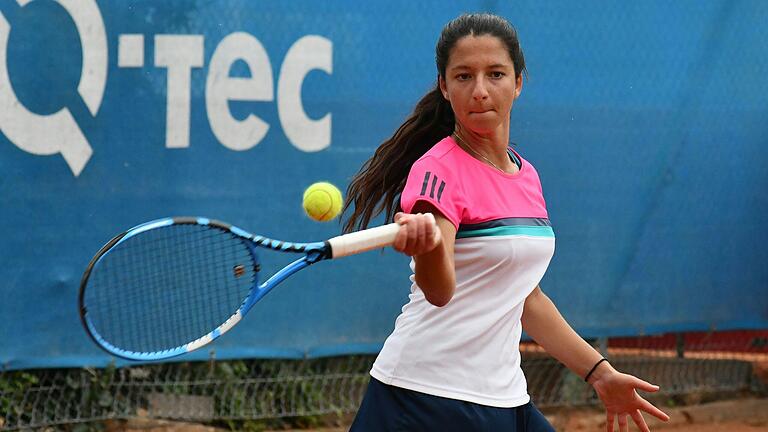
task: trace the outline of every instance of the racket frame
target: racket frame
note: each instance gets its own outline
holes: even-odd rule
[[[275,240],[262,236],[252,234],[238,227],[216,220],[200,217],[170,217],[147,222],[132,228],[116,236],[101,248],[90,262],[81,280],[78,299],[79,313],[83,325],[90,338],[100,347],[108,353],[121,358],[137,361],[152,361],[170,358],[193,351],[211,342],[234,327],[253,306],[276,286],[293,274],[306,267],[319,261],[332,258],[332,249],[329,242],[298,243]],[[305,253],[302,257],[285,266],[259,285],[258,278],[250,288],[248,294],[235,312],[217,327],[204,336],[174,348],[152,352],[138,352],[122,349],[108,342],[98,331],[88,317],[88,311],[85,302],[85,292],[91,273],[95,267],[111,250],[132,237],[147,231],[174,225],[183,225],[186,224],[207,226],[228,232],[243,240],[257,266],[257,274],[259,263],[257,248],[261,247],[282,252]]]

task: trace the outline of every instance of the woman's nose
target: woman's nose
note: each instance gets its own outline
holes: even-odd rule
[[[473,90],[473,98],[477,100],[481,100],[488,97],[488,93],[485,81],[483,78],[479,78],[476,82],[475,86]]]

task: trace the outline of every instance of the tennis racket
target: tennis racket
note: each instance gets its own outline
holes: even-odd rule
[[[81,282],[79,294],[79,311],[83,325],[94,342],[109,353],[122,358],[142,361],[166,359],[195,350],[209,343],[234,327],[253,306],[276,286],[296,272],[319,261],[337,258],[391,245],[398,231],[398,224],[394,223],[343,235],[322,242],[296,243],[275,240],[252,234],[229,224],[204,218],[175,217],[156,220],[135,227],[115,237],[99,250],[86,269]],[[259,248],[303,255],[260,283]]]

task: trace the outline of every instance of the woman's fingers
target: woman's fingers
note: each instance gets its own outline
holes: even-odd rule
[[[632,384],[636,389],[641,390],[647,392],[656,392],[659,390],[659,386],[655,385],[636,377],[631,376],[632,380]]]
[[[663,421],[668,421],[670,417],[665,413],[655,406],[646,400],[640,397],[640,409],[658,418]]]
[[[619,432],[629,431],[628,420],[628,415],[642,432],[649,432],[649,428],[641,412],[642,410],[663,421],[669,421],[669,416],[639,395],[636,390],[652,392],[658,391],[659,387],[633,376],[625,374],[618,374],[612,379],[608,377],[601,378],[606,382],[599,380],[594,383],[595,389],[606,407],[607,418],[606,430],[610,432],[614,430],[613,419],[617,420]]]
[[[405,253],[410,256],[416,255],[422,252],[423,247],[424,249],[425,227],[423,215],[419,213],[410,215],[407,225],[408,225],[408,241],[405,249]]]
[[[636,410],[630,414],[636,425],[637,425],[641,432],[650,432],[650,430],[645,421],[642,415],[639,410]]]
[[[622,413],[618,415],[618,418],[619,432],[628,432],[628,428],[627,415]]]
[[[433,215],[429,213],[422,214],[418,213],[414,214],[396,213],[394,220],[401,225],[400,229],[395,239],[393,247],[396,250],[410,256],[417,255],[428,252],[435,248],[439,242],[441,237]]]
[[[425,246],[427,239],[427,232],[429,228],[426,223],[420,223],[417,225],[416,236],[416,240],[414,243],[414,249],[417,250],[419,249],[419,246]],[[431,237],[431,231],[430,234]]]
[[[400,252],[404,252],[407,243],[408,237],[408,227],[406,222],[407,218],[407,215],[403,213],[396,213],[394,220],[396,223],[400,224],[400,228],[395,238],[393,245],[394,249]]]
[[[434,249],[442,240],[441,236],[441,232],[436,222],[434,215],[430,213],[425,213],[426,235],[426,241],[430,250]]]

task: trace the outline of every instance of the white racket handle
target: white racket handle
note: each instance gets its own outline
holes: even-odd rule
[[[396,223],[391,223],[386,225],[346,234],[329,239],[328,242],[331,246],[332,254],[332,258],[337,258],[360,253],[374,249],[381,248],[392,245],[399,230],[400,225]]]
[[[392,245],[399,230],[400,226],[398,223],[391,223],[386,225],[359,231],[335,237],[328,240],[332,251],[332,258],[338,258]],[[429,218],[434,229],[438,229],[434,217],[431,213],[425,213]]]

